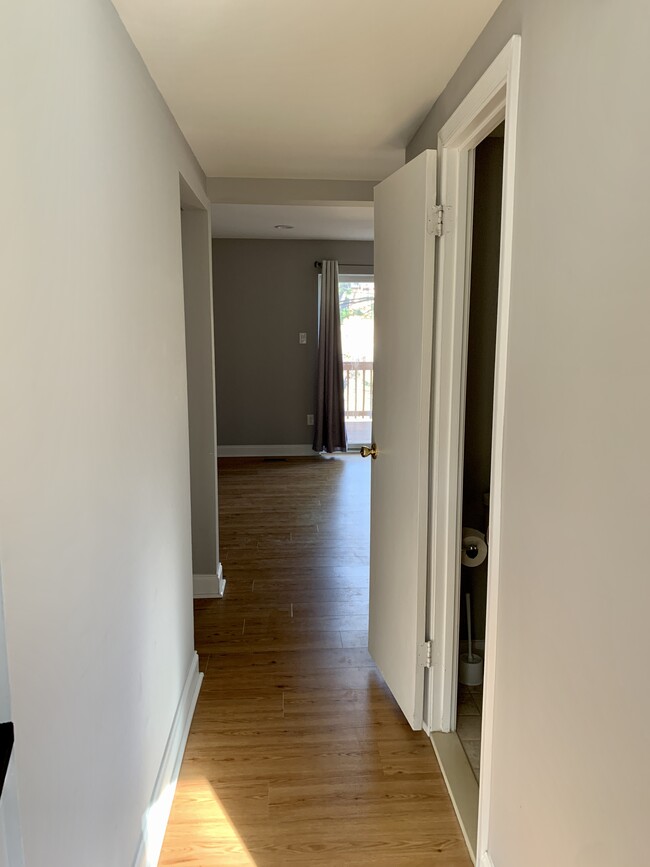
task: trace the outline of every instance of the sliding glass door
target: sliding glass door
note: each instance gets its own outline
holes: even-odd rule
[[[371,443],[374,342],[374,276],[341,274],[339,278],[339,295],[343,360],[345,415],[348,448]]]

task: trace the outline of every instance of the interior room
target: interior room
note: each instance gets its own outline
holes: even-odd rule
[[[333,259],[338,265],[340,302],[339,313],[343,345],[344,400],[349,445],[365,445],[372,421],[372,309],[363,306],[363,289],[373,285],[373,212],[370,203],[364,207],[314,206],[214,206],[212,215],[215,337],[219,455],[313,456],[314,422],[317,398],[320,261]]]

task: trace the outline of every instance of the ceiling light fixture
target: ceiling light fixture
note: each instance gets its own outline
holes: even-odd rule
[[[286,224],[278,224],[273,227],[279,230],[289,230],[294,228],[294,226]]]

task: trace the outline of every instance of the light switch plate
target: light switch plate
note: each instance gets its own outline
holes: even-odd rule
[[[314,415],[312,414],[307,414],[307,425],[309,426],[313,426],[314,424]]]
[[[300,332],[299,335],[299,344],[306,344],[307,342],[307,333],[305,332]]]

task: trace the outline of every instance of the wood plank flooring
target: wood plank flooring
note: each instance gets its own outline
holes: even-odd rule
[[[199,600],[195,607],[196,644],[205,676],[189,738],[159,865],[192,867],[279,867],[283,865],[368,865],[469,867],[471,863],[428,737],[410,730],[367,652],[369,504],[369,463],[355,456],[274,461],[236,458],[219,460],[221,556],[228,584],[224,600]]]

